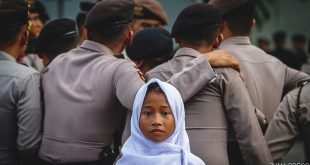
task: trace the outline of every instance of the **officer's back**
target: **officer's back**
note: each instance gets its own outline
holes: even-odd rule
[[[90,12],[86,21],[85,27],[87,28],[89,40],[84,41],[81,46],[66,53],[58,56],[48,66],[46,71],[43,75],[43,82],[45,105],[44,130],[42,142],[39,155],[47,164],[74,164],[78,163],[87,164],[99,164],[100,155],[104,147],[110,147],[116,127],[117,122],[120,120],[119,112],[116,107],[118,99],[126,108],[131,109],[134,97],[137,90],[142,86],[143,82],[138,75],[133,63],[123,60],[116,59],[113,54],[120,53],[130,39],[130,34],[129,26],[132,19],[133,7],[133,2],[126,0],[106,0],[98,3]]]

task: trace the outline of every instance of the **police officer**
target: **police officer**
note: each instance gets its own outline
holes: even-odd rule
[[[276,58],[265,53],[265,52],[251,44],[249,36],[254,23],[255,8],[253,2],[249,0],[210,0],[209,3],[216,6],[221,10],[223,19],[223,26],[222,33],[224,36],[224,41],[220,44],[219,49],[231,52],[233,56],[240,60],[241,68],[245,82],[254,106],[262,111],[266,117],[268,122],[270,121],[282,97],[282,95],[295,88],[298,81],[307,79],[310,77],[304,73],[303,73],[288,67]]]
[[[95,164],[104,163],[109,164],[113,163],[110,156],[112,152],[110,148],[117,125],[120,118],[118,110],[118,101],[128,109],[131,109],[135,95],[139,88],[145,83],[140,77],[134,64],[128,60],[118,59],[113,55],[122,52],[125,46],[131,42],[133,33],[130,29],[133,17],[134,3],[132,0],[102,0],[94,6],[88,14],[85,25],[88,38],[77,48],[56,57],[47,67],[47,71],[42,75],[45,103],[44,128],[42,142],[39,154],[40,158],[47,164]],[[214,78],[215,75],[205,57],[201,57],[190,62],[188,68],[180,74],[174,76],[170,81],[174,85],[178,88],[184,88],[185,85],[192,84],[186,91],[181,92],[185,100],[207,83],[210,79]],[[192,83],[192,77],[196,79]]]
[[[135,34],[140,31],[147,28],[157,27],[160,28],[164,28],[169,22],[168,17],[164,9],[161,5],[157,0],[135,0],[134,17],[133,26],[132,24],[133,30]]]
[[[65,18],[61,18],[52,21],[45,25],[40,34],[37,41],[36,51],[40,57],[41,58],[42,58],[45,66],[47,66],[54,58],[60,54],[64,53],[76,47],[77,46],[79,37],[78,32],[76,29],[75,23],[73,20]]]
[[[270,150],[273,158],[276,161],[280,160],[293,146],[295,141],[300,134],[304,142],[305,151],[306,155],[306,163],[310,163],[310,101],[310,80],[306,81],[299,82],[299,87],[292,91],[287,94],[283,99],[277,110],[274,115],[266,132],[265,136]]]
[[[40,104],[39,77],[39,73],[33,69],[20,64],[16,63],[16,59],[19,55],[24,53],[26,47],[29,34],[27,27],[28,20],[27,15],[28,11],[26,3],[11,1],[7,1],[0,4],[0,58],[0,112],[0,164],[4,165],[8,164],[13,165],[28,164],[34,165],[38,163],[37,155],[41,138],[41,132],[42,112]]]
[[[191,151],[202,159],[206,164],[223,165],[229,164],[227,145],[234,144],[234,148],[239,151],[239,156],[242,161],[238,164],[248,164],[263,165],[272,162],[268,147],[256,118],[255,112],[249,96],[244,84],[238,73],[229,67],[224,69],[215,69],[217,76],[216,80],[206,86],[185,103],[186,125],[191,146]],[[146,74],[146,79],[155,78],[165,80],[175,73],[181,70],[189,60],[196,58],[207,52],[211,51],[218,46],[221,41],[221,35],[219,35],[221,24],[221,16],[220,11],[211,5],[198,3],[185,8],[178,16],[172,28],[172,35],[181,47],[177,50],[172,59],[167,62],[167,58],[171,52],[172,44],[167,34],[156,29],[148,29],[140,32],[135,36],[133,44],[127,48],[128,56],[138,61],[138,65]],[[149,47],[147,41],[147,35],[153,44],[156,49],[143,50]],[[165,60],[165,63],[155,67],[156,61]]]
[[[28,66],[32,67],[37,70],[40,71],[44,68],[43,61],[38,55],[35,51],[35,50],[37,39],[41,31],[45,24],[45,22],[49,20],[49,17],[46,11],[45,7],[40,1],[34,0],[29,0],[26,2],[30,5],[29,12],[29,20],[30,24],[29,29],[30,35],[28,41],[28,45],[26,51],[26,55],[24,56],[20,56],[17,61]],[[21,0],[16,0],[19,1],[23,1]]]

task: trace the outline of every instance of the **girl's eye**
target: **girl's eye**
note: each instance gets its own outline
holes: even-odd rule
[[[151,116],[151,112],[144,112],[143,114],[146,116]]]
[[[169,115],[171,113],[167,112],[162,112],[162,115],[165,116]]]

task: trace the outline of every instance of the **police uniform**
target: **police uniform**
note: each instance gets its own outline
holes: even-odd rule
[[[302,135],[301,136],[304,142],[305,151],[306,155],[307,163],[310,163],[310,126],[309,128],[310,120],[310,84],[308,80],[304,85],[288,93],[283,99],[273,117],[268,128],[265,136],[273,158],[274,160],[278,160],[282,158],[292,147],[298,135]]]
[[[298,71],[288,67],[276,58],[272,56],[267,54],[262,50],[258,48],[251,44],[249,36],[243,35],[245,36],[233,36],[228,38],[224,38],[224,41],[220,44],[219,49],[226,50],[231,53],[234,57],[240,61],[241,69],[245,82],[253,104],[256,108],[260,109],[266,117],[268,122],[272,119],[273,114],[281,100],[282,96],[289,91],[295,88],[298,81],[304,80],[310,78],[307,74]],[[209,3],[218,7],[221,11],[223,15],[228,14],[239,9],[237,8],[249,0],[238,0],[234,1],[218,0],[210,0]]]
[[[1,85],[0,94],[0,165],[8,164],[12,165],[27,164],[33,164],[37,163],[36,160],[41,138],[41,132],[42,112],[40,102],[39,79],[39,73],[32,69],[17,63],[15,57],[0,49],[0,87]],[[0,4],[0,18],[1,20],[0,24],[1,28],[0,31],[10,31],[10,29],[18,28],[27,24],[27,7],[13,2],[4,2]]]
[[[114,57],[114,53],[107,46],[90,40],[86,40],[77,48],[56,57],[51,64],[47,67],[47,71],[42,76],[43,82],[45,105],[44,129],[42,142],[39,155],[44,161],[54,164],[71,163],[95,162],[99,160],[99,156],[104,146],[110,146],[112,142],[116,127],[120,118],[118,110],[118,100],[126,109],[131,109],[135,95],[139,88],[145,83],[140,77],[135,66],[132,62]],[[106,0],[98,3],[90,12],[88,16],[92,23],[104,21],[111,16],[119,16],[118,18],[130,19],[132,15],[133,7],[132,1],[124,0]],[[178,75],[169,81],[178,88],[183,87],[188,83],[189,77],[195,77],[198,81],[196,85],[184,93],[188,95],[195,92],[210,80],[210,77],[214,75],[213,71],[208,67],[206,60],[198,60],[182,74]],[[112,25],[120,20],[112,20]],[[94,17],[97,14],[101,16]]]
[[[272,162],[271,156],[266,142],[256,118],[255,109],[252,104],[246,88],[238,72],[230,68],[223,69],[214,69],[217,74],[217,78],[208,84],[185,103],[185,112],[186,126],[189,137],[191,149],[192,153],[203,159],[206,164],[215,165],[226,165],[230,163],[228,153],[231,150],[239,160],[245,164],[262,165]],[[221,18],[219,11],[207,6],[194,5],[183,10],[178,17],[172,29],[172,35],[176,37],[184,33],[189,29],[193,29],[199,27],[207,30],[212,27],[216,26],[220,26]],[[186,62],[195,58],[202,56],[199,52],[191,48],[181,47],[175,54],[173,59],[164,64],[160,65],[149,71],[146,75],[147,79],[153,78],[157,78],[162,80],[166,80],[171,77],[174,73],[179,72],[185,66]],[[199,15],[195,20],[191,20],[195,15]]]

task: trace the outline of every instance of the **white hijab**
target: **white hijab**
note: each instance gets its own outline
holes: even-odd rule
[[[199,158],[191,153],[190,150],[189,141],[187,133],[185,129],[185,114],[183,102],[179,92],[178,92],[176,88],[169,84],[161,81],[157,79],[151,79],[149,82],[140,88],[136,95],[133,107],[131,122],[131,136],[127,140],[124,145],[121,151],[122,157],[115,163],[118,165],[162,165],[166,164],[173,165],[201,165],[205,163]],[[162,142],[157,143],[150,140],[145,137],[141,131],[139,125],[140,114],[148,87],[152,83],[157,83],[162,90],[165,94],[174,116],[175,122],[175,131],[169,138]]]

